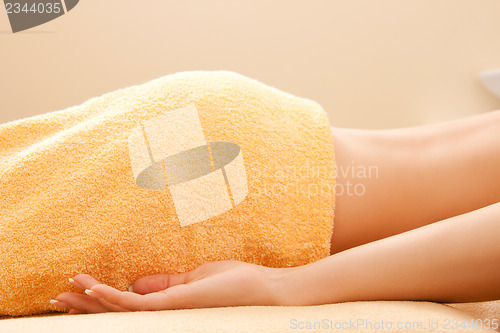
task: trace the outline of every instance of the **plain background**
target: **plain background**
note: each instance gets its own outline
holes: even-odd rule
[[[303,1],[295,0],[167,0],[82,0],[73,10],[56,20],[22,33],[12,34],[4,8],[0,12],[0,123],[66,108],[107,92],[148,81],[177,71],[226,69],[238,72],[299,96],[316,100],[326,109],[333,125],[342,127],[383,128],[425,124],[500,109],[500,99],[489,93],[480,83],[477,76],[479,71],[500,67],[500,0],[322,0]]]

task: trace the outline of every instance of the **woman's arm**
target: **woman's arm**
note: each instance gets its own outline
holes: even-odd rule
[[[223,261],[207,263],[188,273],[174,275],[162,274],[144,277],[135,282],[133,286],[134,292],[123,292],[100,283],[84,273],[75,277],[75,286],[85,290],[88,296],[69,292],[60,294],[52,304],[73,309],[70,313],[142,310],[156,310],[247,305],[308,305],[355,301],[386,300],[424,300],[442,302],[466,302],[494,300],[500,297],[500,202],[481,209],[344,251],[305,266],[281,269],[264,267],[236,261]]]
[[[352,301],[389,300],[424,300],[442,302],[469,302],[495,300],[500,298],[500,202],[484,208],[377,241],[353,248],[308,265],[286,271],[282,277],[282,285],[286,290],[281,292],[283,304],[302,305],[331,303]]]

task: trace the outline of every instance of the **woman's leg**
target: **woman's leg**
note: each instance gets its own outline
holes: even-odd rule
[[[349,248],[410,230],[431,223],[468,212],[500,201],[500,111],[439,124],[391,130],[358,130],[334,128],[332,130],[336,152],[337,174],[335,225],[332,237],[332,254]]]

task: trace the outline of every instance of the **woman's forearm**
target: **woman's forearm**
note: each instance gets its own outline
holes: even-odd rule
[[[460,302],[493,300],[500,298],[500,202],[479,210],[438,222],[394,236],[349,249],[308,265],[285,270],[282,277],[284,290],[281,303],[292,305],[321,304],[354,301],[387,300],[425,300],[441,302]]]

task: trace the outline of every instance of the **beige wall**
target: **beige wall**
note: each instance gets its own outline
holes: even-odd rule
[[[7,121],[56,110],[80,103],[91,97],[178,71],[201,69],[226,69],[236,71],[297,95],[314,99],[324,106],[336,126],[375,128],[413,125],[450,119],[500,108],[500,100],[486,91],[477,80],[477,71],[500,66],[500,44],[497,39],[500,28],[500,0],[370,0],[300,1],[168,0],[115,1],[81,0],[79,5],[65,16],[24,33],[11,34],[5,12],[0,13],[0,122]]]

